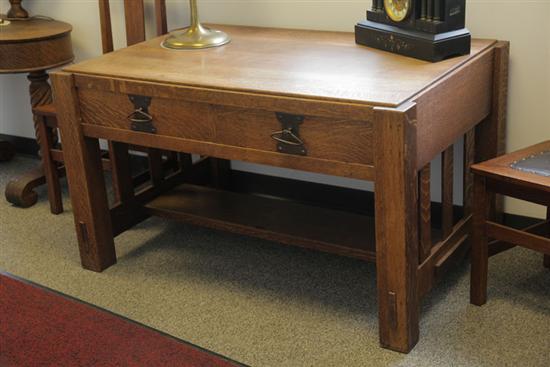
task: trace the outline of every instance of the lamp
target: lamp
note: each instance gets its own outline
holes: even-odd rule
[[[22,0],[9,0],[9,2],[11,6],[7,13],[7,18],[28,18],[28,12],[23,8],[21,4]]]
[[[198,16],[197,0],[190,0],[191,25],[184,29],[171,32],[169,36],[163,41],[162,46],[166,48],[179,50],[190,49],[200,49],[225,45],[231,41],[230,37],[224,32],[219,30],[211,29],[200,24]]]

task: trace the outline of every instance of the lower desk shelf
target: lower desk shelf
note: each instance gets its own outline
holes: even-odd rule
[[[147,203],[145,207],[149,214],[216,229],[233,232],[302,247],[309,248],[375,262],[375,234],[374,219],[369,216],[338,210],[312,206],[288,200],[263,196],[238,193],[187,184],[183,184]]]

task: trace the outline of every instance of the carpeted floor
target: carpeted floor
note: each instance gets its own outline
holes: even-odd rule
[[[245,366],[209,351],[172,337],[61,293],[10,275],[0,272],[0,367],[11,367],[56,366],[54,367],[95,366],[111,367],[120,366],[136,366],[159,367],[173,366],[184,367],[243,367]]]
[[[43,187],[39,203],[31,209],[17,209],[0,199],[0,269],[68,294],[252,366],[542,366],[550,366],[550,272],[542,267],[542,256],[523,249],[515,249],[494,258],[490,262],[489,303],[480,308],[468,304],[469,267],[466,263],[451,274],[426,298],[422,305],[420,342],[410,354],[404,356],[378,347],[375,266],[351,259],[282,246],[269,242],[151,218],[116,239],[119,263],[100,274],[86,271],[80,267],[70,205],[66,199],[66,211],[57,217],[50,214]],[[19,157],[9,163],[0,163],[0,189],[3,193],[7,179],[36,164],[33,159]]]

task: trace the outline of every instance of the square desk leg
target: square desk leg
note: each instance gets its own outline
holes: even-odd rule
[[[65,73],[56,73],[52,75],[53,86],[57,101],[62,101],[56,104],[58,115],[58,122],[62,137],[67,175],[70,185],[70,195],[73,209],[82,265],[84,268],[95,271],[102,271],[116,262],[116,258],[112,227],[105,185],[98,139],[84,137],[80,123],[79,111],[77,105],[78,101],[72,75]]]
[[[493,63],[493,82],[492,91],[491,112],[481,123],[476,126],[475,137],[475,162],[481,162],[501,155],[505,153],[506,130],[506,121],[508,90],[509,57],[510,47],[509,42],[499,41],[495,47]],[[490,207],[489,218],[499,221],[502,221],[504,201],[502,195],[497,195],[490,193]]]
[[[378,143],[375,154],[375,210],[376,232],[376,253],[380,342],[383,347],[402,352],[407,353],[415,346],[419,337],[419,303],[417,291],[418,251],[418,212],[417,201],[418,193],[416,159],[416,109],[413,103],[401,110],[376,108],[375,139]]]

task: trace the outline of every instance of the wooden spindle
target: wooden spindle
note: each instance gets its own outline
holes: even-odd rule
[[[427,164],[424,168],[420,169],[419,175],[419,264],[421,264],[427,259],[431,252],[432,247],[431,228],[431,202],[430,185],[431,165]]]
[[[464,169],[463,178],[463,198],[464,216],[466,217],[472,213],[473,199],[473,175],[470,169],[470,166],[475,163],[475,129],[471,129],[465,134],[464,139],[464,160],[463,171]]]
[[[453,227],[453,147],[452,145],[442,153],[442,162],[441,169],[442,179],[441,183],[442,187],[442,214],[442,232],[443,238],[447,238],[451,234]]]

